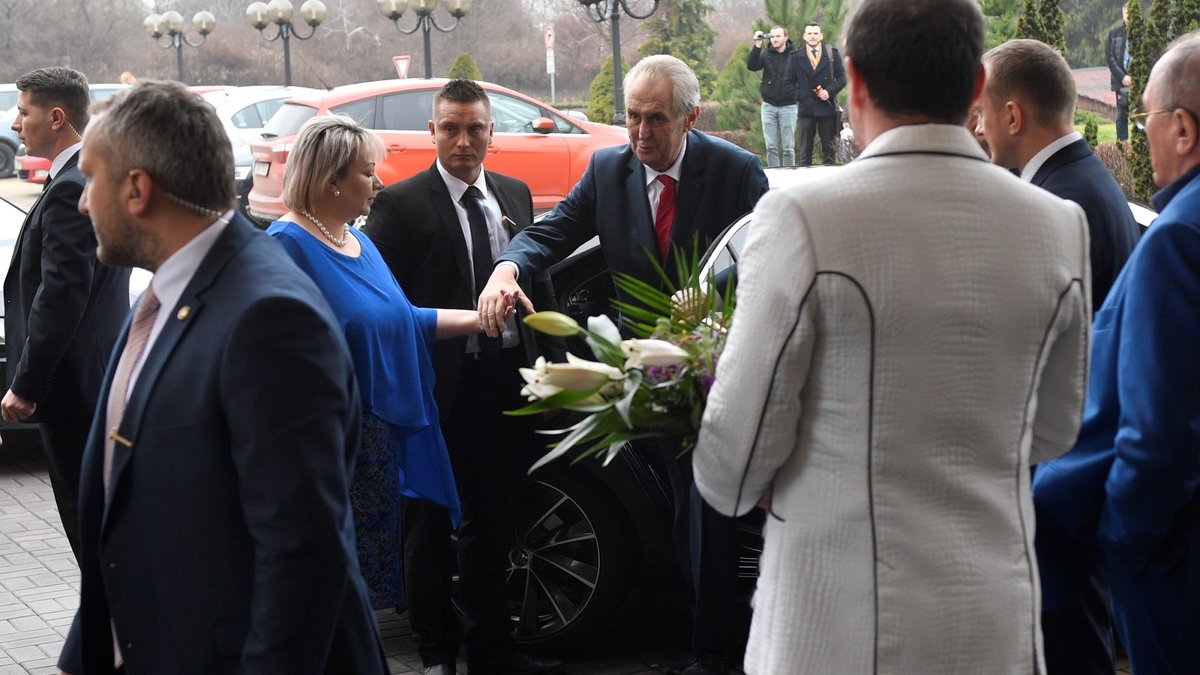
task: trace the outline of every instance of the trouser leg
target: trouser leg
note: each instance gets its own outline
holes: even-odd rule
[[[797,115],[797,108],[795,104],[787,106],[782,106],[777,109],[782,150],[781,161],[784,166],[794,166],[796,162],[795,144]]]
[[[45,422],[38,426],[47,463],[48,472],[59,515],[67,538],[78,562],[80,554],[78,500],[82,455],[90,427],[90,421],[74,420]]]
[[[811,166],[812,162],[814,138],[816,131],[816,121],[814,117],[798,117],[799,138],[798,159],[798,166]]]
[[[779,166],[780,161],[779,154],[779,135],[780,129],[778,107],[763,101],[760,112],[768,168]]]
[[[836,125],[837,119],[833,116],[816,118],[816,125],[820,137],[821,145],[822,165],[835,165],[835,141],[837,137]]]

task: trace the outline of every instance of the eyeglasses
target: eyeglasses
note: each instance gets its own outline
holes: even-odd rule
[[[1147,118],[1155,114],[1168,113],[1172,113],[1179,110],[1183,110],[1196,119],[1197,116],[1189,110],[1180,106],[1169,107],[1150,111],[1142,111],[1138,108],[1134,108],[1131,112],[1128,119],[1141,131],[1145,131]]]

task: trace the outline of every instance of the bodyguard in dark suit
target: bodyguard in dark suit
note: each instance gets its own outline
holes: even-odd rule
[[[504,585],[521,493],[535,443],[531,418],[504,416],[503,411],[522,407],[520,368],[530,366],[539,355],[538,336],[510,316],[502,340],[490,341],[483,334],[439,341],[434,348],[435,394],[464,512],[458,533],[458,559],[469,673],[474,675],[560,672],[561,662],[519,654],[511,637]],[[470,80],[451,80],[436,95],[429,127],[439,158],[428,170],[378,192],[365,228],[410,300],[418,306],[474,309],[478,290],[490,272],[494,257],[518,230],[532,221],[532,202],[529,188],[519,180],[484,170],[482,164],[492,139],[491,103],[482,88]],[[453,674],[459,639],[457,616],[451,602],[451,571],[456,568],[450,543],[451,525],[447,510],[431,501],[409,498],[405,507],[405,569],[409,616],[426,673]],[[554,303],[547,275],[527,275],[523,291],[545,303]]]
[[[356,560],[348,492],[349,473],[358,439],[360,408],[352,364],[335,317],[319,291],[272,240],[235,212],[231,152],[223,129],[211,107],[176,83],[144,82],[117,96],[86,133],[80,166],[90,179],[79,208],[93,219],[103,262],[150,269],[155,275],[118,340],[84,457],[81,487],[82,584],[80,605],[58,664],[69,673],[195,673],[387,673],[372,613]],[[161,152],[187,138],[187,153]]]
[[[4,283],[7,350],[6,393],[0,406],[5,421],[39,422],[43,448],[59,514],[77,562],[79,558],[77,502],[81,457],[108,357],[128,309],[128,268],[111,268],[96,261],[96,239],[89,220],[76,208],[85,183],[78,168],[79,134],[88,124],[89,88],[85,76],[67,68],[55,67],[36,70],[18,79],[18,113],[13,125],[31,155],[52,159],[51,173],[22,227]]]
[[[804,45],[793,53],[793,65],[790,76],[794,78],[798,99],[798,112],[800,143],[798,158],[800,166],[811,166],[815,135],[819,134],[821,141],[822,164],[831,165],[835,163],[834,145],[841,131],[836,97],[846,84],[845,70],[840,54],[836,48],[823,44],[823,34],[818,23],[808,23],[805,28],[803,37]]]
[[[693,130],[699,111],[699,84],[691,68],[675,57],[661,55],[644,58],[626,75],[625,86],[630,145],[596,151],[578,185],[540,222],[519,233],[501,256],[479,301],[480,322],[492,336],[502,328],[498,318],[512,295],[530,311],[535,306],[517,283],[546,269],[598,234],[601,248],[612,273],[625,273],[652,284],[660,284],[651,256],[665,261],[678,248],[690,253],[695,243],[703,250],[729,223],[750,210],[769,187],[758,158],[736,146]],[[689,675],[727,672],[729,661],[738,652],[735,596],[737,549],[735,520],[720,515],[699,501],[692,484],[690,455],[678,463],[667,462],[676,498],[676,544],[695,593],[696,620],[694,642],[699,658],[687,671]]]
[[[1019,171],[1022,178],[1058,196],[1079,203],[1087,216],[1090,244],[1092,307],[1098,311],[1139,238],[1139,230],[1118,183],[1073,127],[1076,92],[1070,69],[1061,55],[1042,42],[1022,39],[1007,42],[985,53],[986,83],[979,102],[983,129],[995,164]],[[1035,539],[1043,588],[1042,624],[1049,675],[1113,673],[1113,639],[1106,584],[1095,563],[1097,553],[1055,530],[1053,521],[1044,521],[1035,492],[1035,510],[1039,515]],[[1096,568],[1091,576],[1078,570]]]

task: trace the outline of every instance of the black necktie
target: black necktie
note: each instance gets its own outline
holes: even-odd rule
[[[488,226],[482,203],[483,195],[477,187],[470,185],[459,202],[467,212],[472,241],[471,245],[475,293],[476,298],[481,293],[491,274],[493,262]],[[483,333],[478,333],[479,349],[490,356],[494,356],[502,346],[502,338],[491,338]]]
[[[811,52],[814,57],[818,57],[819,49],[817,48],[813,48],[812,47]]]

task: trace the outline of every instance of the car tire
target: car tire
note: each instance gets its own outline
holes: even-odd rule
[[[0,178],[6,178],[14,175],[15,169],[15,151],[11,148],[4,144],[0,143]]]
[[[517,532],[519,537],[511,549],[506,588],[514,638],[525,651],[563,655],[595,644],[613,624],[611,618],[623,601],[630,580],[634,557],[635,541],[627,519],[595,477],[580,467],[554,466],[541,469],[532,476],[536,484],[525,504],[526,515]]]

